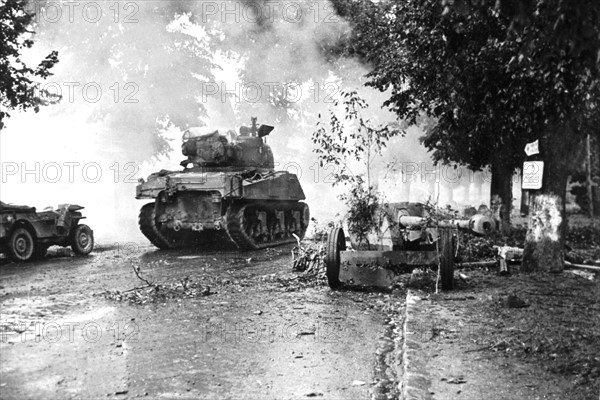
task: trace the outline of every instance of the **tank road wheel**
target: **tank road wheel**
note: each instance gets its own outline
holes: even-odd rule
[[[326,268],[326,274],[329,286],[333,289],[340,286],[339,276],[340,264],[340,252],[346,249],[346,239],[342,228],[333,228],[329,233],[327,241],[327,251],[325,260]]]
[[[8,245],[8,256],[15,261],[28,261],[34,257],[36,250],[36,244],[33,236],[28,229],[21,227],[14,230],[10,237]]]
[[[141,208],[139,216],[139,222],[140,230],[153,245],[161,249],[167,249],[171,248],[169,241],[162,235],[156,225],[155,210],[155,203],[148,203]]]
[[[453,290],[454,272],[454,254],[455,250],[453,234],[451,229],[439,229],[439,257],[441,280],[441,285],[443,290]]]
[[[227,232],[231,240],[242,250],[254,250],[262,248],[296,242],[292,234],[296,234],[301,240],[304,236],[310,220],[309,208],[305,203],[287,202],[254,202],[250,204],[232,205],[228,208],[226,215]]]
[[[70,237],[71,247],[74,253],[78,255],[88,255],[93,249],[94,243],[93,232],[90,227],[84,224],[76,226],[72,232]]]

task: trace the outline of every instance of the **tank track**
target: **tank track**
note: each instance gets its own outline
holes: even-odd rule
[[[264,203],[233,204],[227,209],[226,218],[227,232],[231,240],[242,250],[253,250],[276,246],[288,243],[296,243],[296,238],[291,234],[293,233],[301,239],[303,238],[309,223],[309,210],[307,204],[300,202],[287,202],[282,204],[281,202],[270,203],[262,202]],[[250,226],[254,214],[254,225],[262,225],[255,216],[259,212],[263,212],[267,219],[267,226],[261,226],[263,234],[252,234],[254,228]],[[284,213],[286,225],[284,231],[280,231],[276,234],[273,234],[273,225],[276,224],[276,210]],[[291,214],[295,211],[299,212],[300,217],[300,221],[294,221]],[[298,231],[294,226],[290,226],[290,223],[294,224],[297,223],[301,225]]]
[[[177,232],[169,230],[165,228],[161,228],[156,222],[155,203],[150,203],[143,206],[140,212],[139,225],[142,232],[155,246],[161,249],[167,249],[189,247],[198,246],[199,244],[197,235],[191,232]]]
[[[168,249],[173,247],[172,245],[165,235],[162,234],[156,225],[155,203],[148,203],[141,208],[139,216],[139,223],[140,229],[146,238],[149,239],[152,244],[161,249]]]
[[[219,231],[204,232],[200,234],[195,232],[176,232],[159,226],[156,222],[155,203],[148,203],[141,208],[139,219],[140,230],[152,244],[161,249],[168,249],[186,247],[195,247],[198,251],[223,248],[226,241],[242,250],[253,250],[276,246],[288,243],[295,243],[296,239],[291,233],[295,233],[301,240],[304,236],[309,223],[309,210],[307,204],[300,202],[276,202],[272,203],[262,202],[258,203],[234,204],[230,205],[225,216],[226,228]],[[255,215],[261,211],[267,220],[267,226],[261,226],[265,233],[261,235],[252,234],[253,229],[247,221],[254,221],[254,225],[261,225]],[[272,234],[273,226],[276,222],[276,210],[284,213],[285,227],[279,230],[277,234]],[[296,221],[293,217],[294,211],[300,220]]]

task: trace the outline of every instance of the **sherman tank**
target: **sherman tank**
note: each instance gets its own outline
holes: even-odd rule
[[[221,249],[227,242],[241,250],[250,250],[270,247],[296,241],[294,236],[303,237],[309,224],[309,207],[301,201],[306,199],[297,175],[284,171],[274,171],[274,155],[264,139],[275,128],[268,125],[257,125],[257,118],[251,118],[251,126],[241,126],[239,133],[228,131],[222,134],[217,130],[202,128],[190,128],[183,135],[182,154],[188,158],[181,162],[183,171],[162,171],[152,174],[145,180],[141,179],[136,189],[136,198],[154,200],[142,207],[139,216],[139,225],[143,234],[158,248],[196,247],[202,250],[215,245]]]

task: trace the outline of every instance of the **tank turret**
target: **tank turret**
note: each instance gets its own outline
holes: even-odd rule
[[[181,165],[188,168],[201,167],[211,167],[216,166],[220,167],[272,169],[274,168],[274,158],[270,147],[265,143],[264,138],[275,128],[267,125],[257,126],[257,119],[253,117],[251,127],[242,126],[239,130],[239,136],[232,131],[228,131],[226,135],[220,134],[218,130],[212,130],[204,128],[189,128],[184,134],[182,148],[182,154],[188,158],[182,161]]]

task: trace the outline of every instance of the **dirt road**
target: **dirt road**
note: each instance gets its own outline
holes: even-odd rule
[[[2,306],[0,317],[0,391],[2,399],[131,398],[137,397],[160,398],[314,398],[333,399],[385,398],[393,395],[398,378],[395,370],[399,333],[396,324],[403,311],[404,295],[350,291],[331,292],[328,288],[314,284],[302,284],[291,271],[290,247],[240,254],[234,252],[199,254],[189,251],[162,252],[146,245],[119,244],[94,251],[90,257],[78,258],[54,253],[42,261],[22,265],[0,259],[0,297]],[[153,282],[201,281],[204,288],[198,296],[177,296],[161,302],[148,302],[138,305],[114,300],[114,294],[146,285],[132,272],[135,265],[140,266],[142,276]]]

